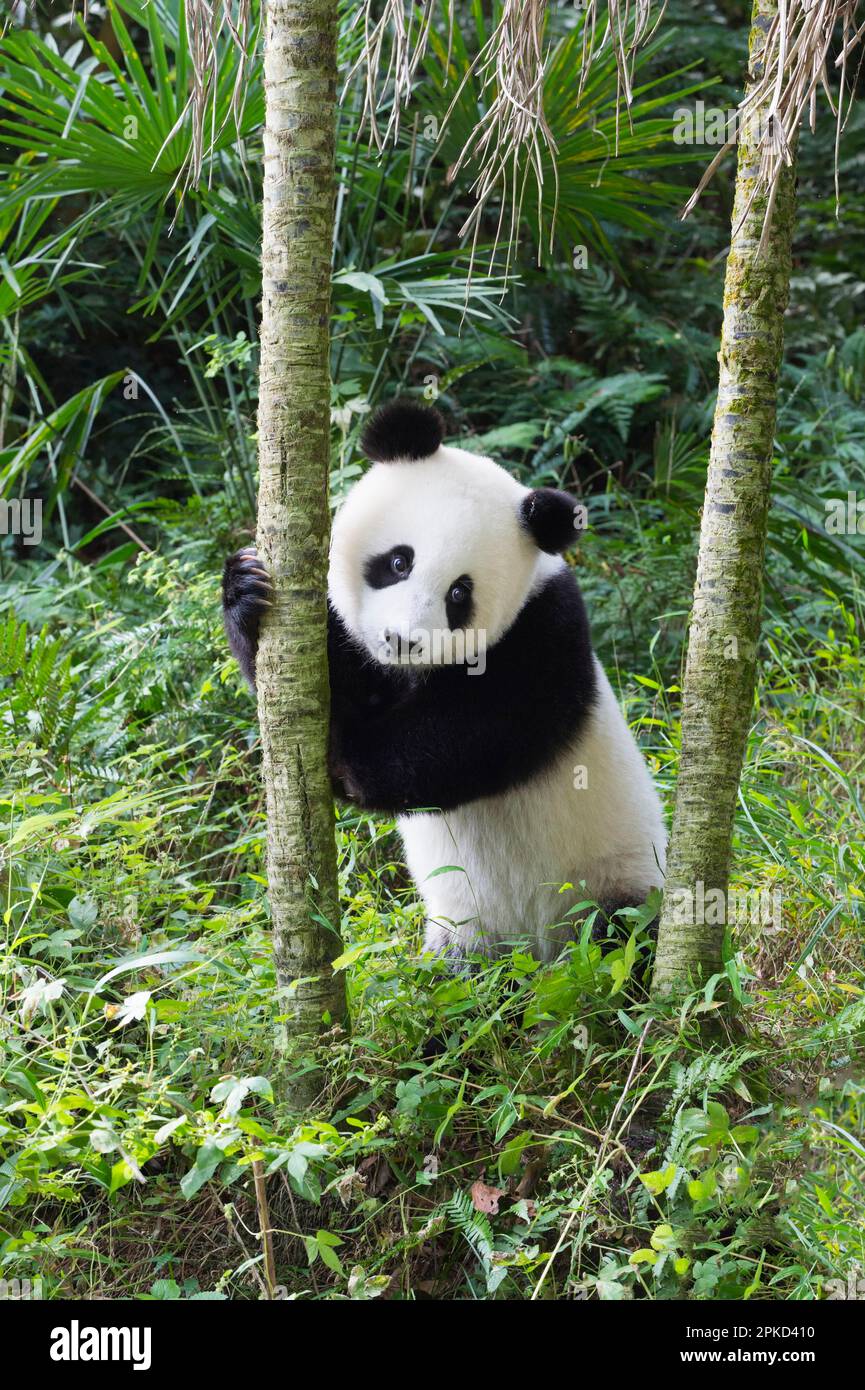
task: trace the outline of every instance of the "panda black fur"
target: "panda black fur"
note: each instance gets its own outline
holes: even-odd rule
[[[397,814],[407,862],[427,906],[427,949],[492,952],[510,942],[528,939],[540,958],[552,958],[573,929],[562,922],[569,907],[587,896],[609,910],[642,902],[662,882],[666,837],[660,803],[649,773],[591,645],[588,623],[579,587],[560,554],[574,541],[574,503],[554,489],[527,489],[491,460],[443,444],[438,413],[407,401],[377,411],[365,431],[362,447],[374,465],[354,487],[334,520],[329,577],[329,653],[331,680],[330,769],[337,793],[367,809]],[[259,620],[267,600],[268,580],[252,549],[229,558],[223,578],[223,607],[230,646],[253,685]],[[452,639],[426,647],[418,665],[418,633]],[[464,872],[434,873],[446,865]]]

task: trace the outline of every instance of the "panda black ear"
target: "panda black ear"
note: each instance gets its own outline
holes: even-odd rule
[[[564,552],[577,542],[577,529],[576,525],[577,505],[572,498],[562,491],[550,488],[541,488],[530,491],[521,502],[521,520],[541,550],[551,554]]]
[[[418,461],[427,458],[436,452],[442,441],[444,430],[443,420],[438,411],[408,399],[399,399],[382,406],[374,412],[364,430],[361,439],[361,447],[365,455],[374,462]]]

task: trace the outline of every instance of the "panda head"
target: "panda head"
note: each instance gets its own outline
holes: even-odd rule
[[[494,461],[442,443],[443,426],[438,411],[405,400],[384,406],[374,414],[364,432],[361,446],[373,465],[352,490],[334,518],[329,579],[329,599],[351,635],[382,663],[447,664],[460,658],[459,634],[476,649],[492,647],[507,631],[533,592],[563,564],[559,554],[575,543],[575,503],[565,494],[552,489],[527,489]]]

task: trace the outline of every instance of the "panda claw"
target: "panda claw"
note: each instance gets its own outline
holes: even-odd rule
[[[238,616],[237,610],[241,605],[256,612],[262,608],[271,606],[274,590],[270,577],[251,546],[234,554],[226,563],[223,581],[223,603],[228,613]]]
[[[250,577],[260,578],[270,584],[270,577],[267,571],[256,557],[240,557],[239,564],[243,570],[244,574]]]

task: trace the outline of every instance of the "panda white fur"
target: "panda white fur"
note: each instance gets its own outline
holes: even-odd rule
[[[335,518],[330,561],[331,772],[337,793],[365,808],[396,814],[408,865],[427,908],[426,947],[435,952],[492,954],[517,941],[528,941],[538,958],[551,959],[575,929],[566,909],[588,897],[607,911],[641,903],[663,877],[666,837],[659,797],[592,645],[579,587],[561,555],[574,541],[574,502],[553,489],[528,490],[492,460],[444,444],[438,412],[409,402],[397,402],[378,411],[364,433],[363,448],[373,465],[354,487]],[[223,607],[230,644],[251,682],[267,577],[249,549],[228,560],[223,581]]]

